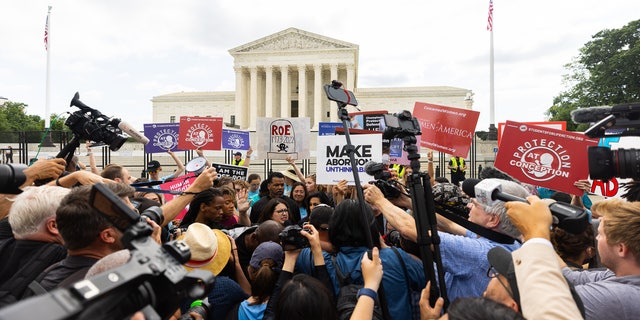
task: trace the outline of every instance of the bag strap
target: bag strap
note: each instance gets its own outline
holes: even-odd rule
[[[336,271],[336,275],[338,279],[339,283],[341,287],[349,283],[347,281],[347,276],[351,275],[349,274],[345,276],[343,272],[340,269],[338,264],[336,260],[336,255],[331,255],[331,259],[333,264]]]
[[[391,248],[397,257],[402,267],[405,278],[407,282],[407,287],[409,295],[409,299],[411,299],[411,295],[412,295],[411,291],[410,280],[406,266],[406,265],[401,255],[397,250],[397,248],[392,246]]]

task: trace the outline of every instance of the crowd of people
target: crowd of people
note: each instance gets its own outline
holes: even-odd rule
[[[176,301],[175,319],[185,312],[197,319],[434,319],[634,319],[640,311],[640,306],[633,302],[640,294],[640,200],[633,197],[640,183],[631,183],[626,198],[608,199],[592,204],[583,194],[572,195],[524,184],[491,167],[482,171],[483,177],[500,186],[503,193],[527,199],[529,203],[496,201],[488,204],[464,194],[459,186],[433,174],[433,152],[426,153],[434,201],[485,232],[473,232],[436,211],[437,227],[437,243],[424,240],[408,189],[402,189],[398,197],[391,197],[374,184],[363,184],[364,199],[358,199],[356,189],[345,181],[332,185],[317,185],[315,173],[302,174],[294,159],[286,158],[289,168],[268,175],[250,174],[245,181],[219,176],[215,169],[209,166],[179,195],[166,202],[163,190],[151,188],[140,191],[130,185],[135,181],[126,167],[112,163],[101,170],[68,166],[63,159],[39,160],[23,171],[25,182],[0,200],[0,309],[20,306],[20,302],[73,284],[126,263],[133,254],[127,249],[121,226],[91,205],[93,184],[102,183],[135,213],[160,206],[164,219],[158,222],[145,218],[153,232],[148,236],[159,244],[179,239],[188,246],[192,255],[182,268],[210,272],[216,280],[204,295],[208,312],[204,316],[189,309],[194,299]],[[589,212],[590,224],[582,233],[575,234],[554,226],[549,204],[554,201],[568,202]],[[162,177],[162,164],[154,160],[147,164],[148,177],[137,182],[167,181],[181,177],[185,165],[169,150],[179,170]],[[391,179],[404,183],[413,172],[410,167],[389,166]],[[457,183],[464,180],[465,159],[454,158],[449,165]],[[421,252],[437,251],[435,264],[426,266]],[[233,165],[250,166],[250,151],[244,160],[236,153]],[[590,190],[589,181],[581,180],[575,184],[586,193]],[[443,283],[428,274],[428,269],[443,273]],[[498,233],[509,241],[492,237]],[[433,296],[446,291],[446,296]],[[141,312],[130,317],[145,316]]]

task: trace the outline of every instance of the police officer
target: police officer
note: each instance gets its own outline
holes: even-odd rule
[[[454,185],[459,186],[459,183],[465,180],[466,168],[465,160],[459,156],[455,156],[450,159],[448,167],[451,172],[451,181]]]

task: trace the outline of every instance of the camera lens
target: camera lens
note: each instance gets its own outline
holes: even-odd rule
[[[624,149],[612,150],[606,147],[592,147],[588,148],[589,171],[591,179],[605,180],[609,180],[614,177],[627,178],[631,178],[635,179],[640,178],[640,150],[636,149]]]

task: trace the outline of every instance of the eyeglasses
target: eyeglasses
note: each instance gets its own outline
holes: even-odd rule
[[[503,282],[499,276],[501,274],[492,266],[490,266],[487,272],[487,277],[492,278],[496,278],[503,287],[507,292],[510,296],[511,298],[515,300],[512,290]]]
[[[284,213],[288,213],[289,210],[287,209],[279,209],[281,210],[276,210],[275,213],[284,214]]]

